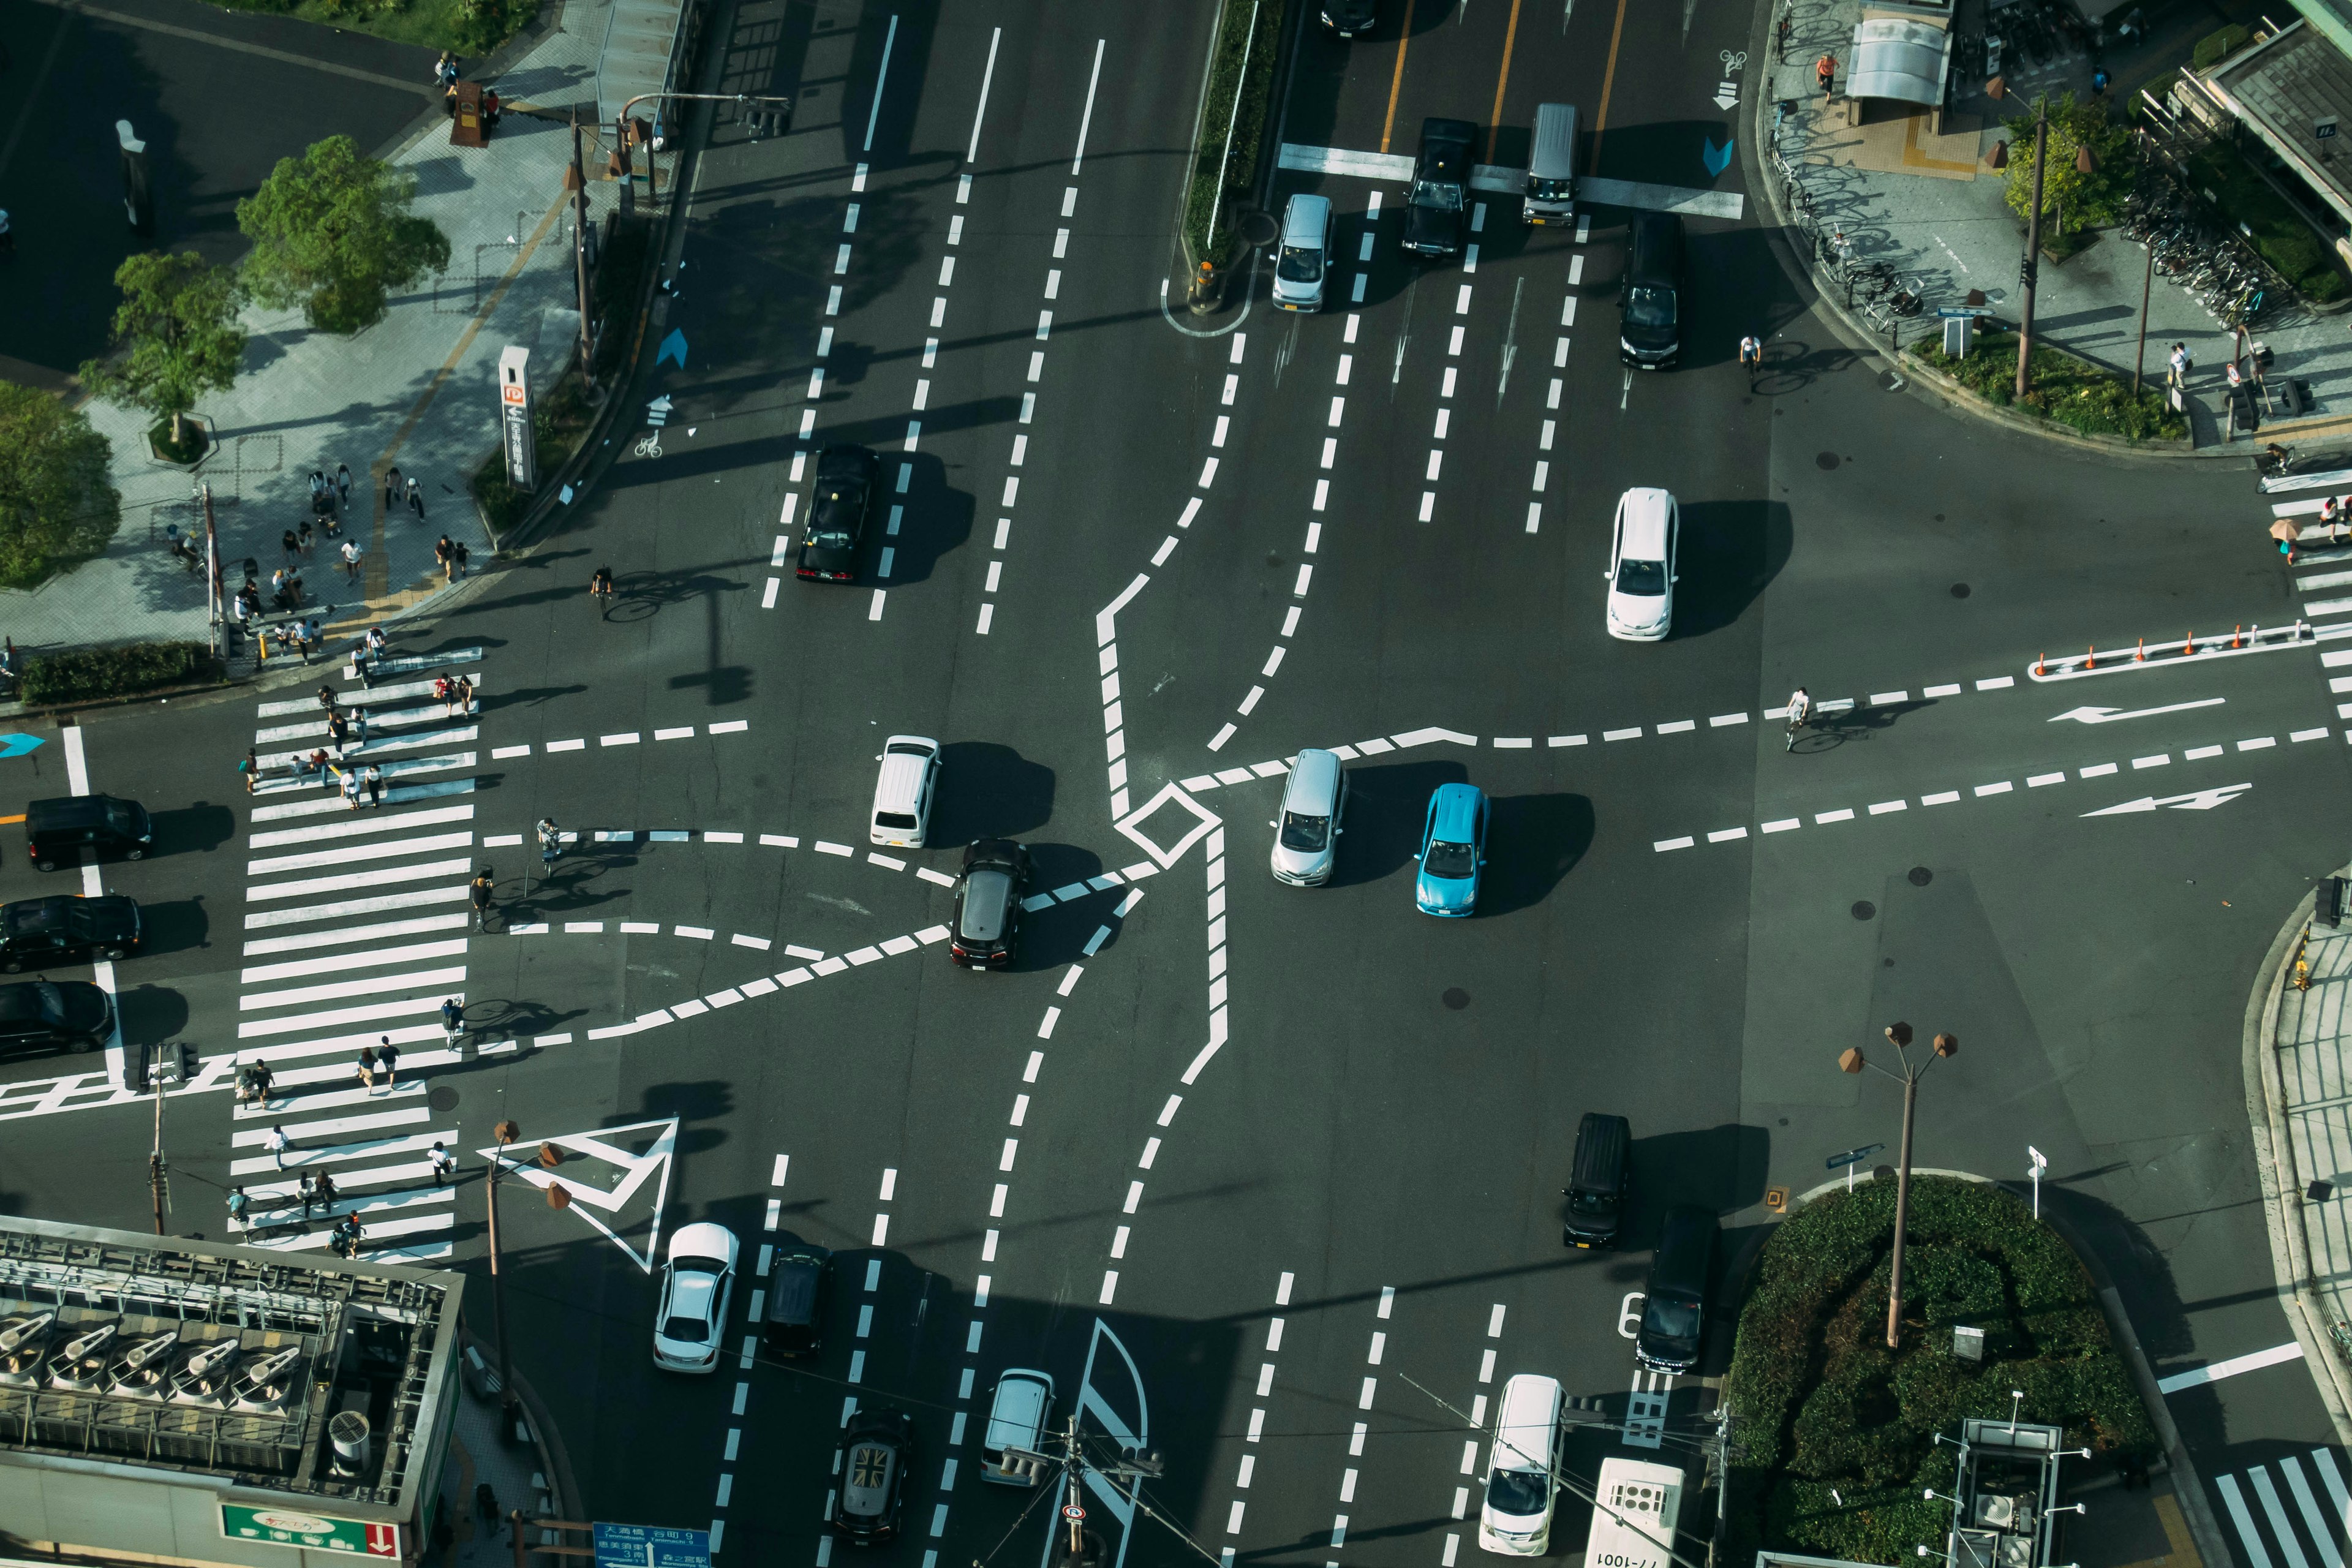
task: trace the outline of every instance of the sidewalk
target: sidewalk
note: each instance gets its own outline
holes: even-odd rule
[[[466,485],[476,466],[499,445],[495,362],[507,345],[529,346],[541,385],[569,363],[577,334],[571,202],[562,184],[572,150],[563,111],[575,107],[594,132],[600,58],[615,0],[547,0],[552,29],[488,79],[509,109],[487,148],[451,147],[446,119],[432,110],[394,151],[372,150],[417,178],[415,211],[438,224],[451,243],[449,271],[392,300],[387,318],[352,339],[310,332],[299,312],[247,311],[251,340],[240,381],[199,405],[216,443],[194,473],[154,460],[145,444],[146,415],[94,401],[85,406],[95,426],[110,437],[122,523],[105,554],[27,592],[0,591],[0,627],[22,648],[208,636],[205,579],[173,559],[164,542],[168,523],[201,544],[204,518],[193,493],[197,479],[210,483],[228,590],[244,581],[243,562],[257,562],[263,583],[287,560],[281,536],[310,515],[308,474],[349,466],[354,484],[341,534],[319,537],[302,568],[307,608],[343,633],[417,603],[445,586],[432,550],[445,531],[487,567],[493,548]],[[583,138],[591,225],[600,230],[620,191],[605,175],[607,137]],[[380,474],[392,466],[421,481],[425,515],[384,504]],[[337,551],[347,537],[365,552],[359,581],[347,577]],[[660,154],[658,178],[667,201],[677,153]],[[429,78],[431,59],[418,50],[416,70]]]
[[[1814,81],[1814,63],[1825,52],[1834,55],[1843,89],[1861,0],[1793,0],[1794,34],[1783,65],[1767,55],[1764,92],[1756,104],[1755,137],[1766,168],[1765,184],[1784,225],[1792,222],[1773,155],[1775,102],[1793,100],[1795,107],[1780,124],[1779,148],[1814,202],[1814,217],[1825,237],[1843,230],[1857,259],[1885,261],[1916,286],[1927,310],[1899,325],[1906,345],[1937,331],[1937,308],[1963,305],[1970,289],[1981,290],[1998,320],[2013,325],[2020,307],[2018,276],[2024,247],[2022,225],[2006,205],[2004,175],[1982,163],[1991,145],[2009,137],[2000,115],[2020,113],[2038,96],[2090,98],[2092,60],[2080,51],[2029,65],[2012,59],[2003,68],[2009,96],[1996,104],[1970,79],[1937,135],[1927,114],[1850,127],[1843,93],[1825,107]],[[2042,259],[2036,308],[2036,338],[2128,376],[2134,372],[2146,272],[2146,250],[2116,230],[2060,264]],[[2225,447],[2221,385],[2233,336],[2196,298],[2158,274],[2148,296],[2146,375],[2160,387],[2170,343],[2186,342],[2195,364],[2189,385],[2192,434],[2198,447],[2251,455],[2253,441]],[[2352,319],[2294,309],[2266,314],[2252,335],[2276,356],[2271,374],[2307,381],[2318,416],[2352,416]],[[2106,59],[2120,91],[2147,74],[2112,50]],[[1961,0],[1959,29],[1982,30],[1982,8]],[[1844,288],[1816,271],[1822,298],[1843,309]],[[1848,324],[1884,346],[1888,340],[1856,310]],[[2031,137],[2010,154],[2031,161]],[[2141,53],[2177,47],[2165,38]]]

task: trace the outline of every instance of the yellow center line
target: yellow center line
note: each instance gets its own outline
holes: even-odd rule
[[[1521,0],[1512,0],[1500,71],[1489,121],[1488,153],[1491,162],[1497,156],[1496,142],[1516,36],[1516,31],[1520,11]]]
[[[1594,152],[1591,168],[1596,174],[1601,166],[1601,138],[1606,128],[1611,96],[1626,6],[1625,0],[1619,0],[1604,75],[1603,87],[1595,122]]]
[[[1415,5],[1408,0],[1398,43],[1391,90],[1379,151],[1384,155],[1389,152]]]

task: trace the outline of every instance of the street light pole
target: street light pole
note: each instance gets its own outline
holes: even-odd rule
[[[1941,1032],[1933,1037],[1931,1061],[1911,1064],[1905,1051],[1915,1037],[1909,1024],[1899,1021],[1884,1028],[1885,1037],[1895,1048],[1903,1068],[1899,1074],[1868,1061],[1858,1047],[1851,1047],[1839,1057],[1840,1068],[1850,1075],[1874,1069],[1905,1083],[1905,1099],[1898,1170],[1897,1193],[1885,1336],[1889,1350],[1900,1348],[1900,1310],[1916,1089],[1918,1081],[1934,1059],[1955,1056],[1959,1045],[1955,1036]]]
[[[2047,134],[2047,100],[2040,105],[2035,130],[2034,159],[2027,246],[2021,269],[2022,297],[2019,339],[2019,356],[2013,388],[2014,397],[2021,401],[2027,396],[2030,385],[2030,359],[2041,235],[2041,221]]]
[[[520,1138],[520,1125],[511,1120],[501,1120],[492,1130],[499,1148],[493,1155],[486,1184],[494,1318],[498,1344],[502,1417],[509,1423],[502,1432],[502,1438],[512,1438],[511,1416],[517,1399],[511,1371],[510,1348],[503,1295],[498,1197],[499,1176],[504,1164],[504,1149]]]

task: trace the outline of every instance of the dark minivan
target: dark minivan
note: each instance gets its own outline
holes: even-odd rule
[[[1582,1118],[1573,1152],[1570,1185],[1563,1191],[1569,1201],[1563,1226],[1563,1245],[1583,1248],[1614,1246],[1619,1236],[1623,1205],[1630,1182],[1629,1156],[1630,1124],[1625,1117],[1589,1112]]]
[[[138,903],[129,897],[113,894],[92,897],[57,896],[0,904],[0,969],[9,973],[88,959],[120,960],[135,952],[141,943],[142,925]]]
[[[1639,369],[1665,369],[1674,366],[1679,353],[1679,292],[1683,271],[1684,234],[1680,217],[1675,214],[1645,211],[1633,214],[1622,312],[1621,363]]]
[[[1698,1362],[1704,1334],[1706,1304],[1718,1222],[1714,1211],[1692,1205],[1677,1205],[1665,1212],[1661,1240],[1652,1262],[1635,1347],[1637,1361],[1651,1370],[1673,1373],[1689,1373]]]
[[[91,795],[29,802],[25,819],[28,854],[36,868],[47,872],[62,864],[79,864],[81,849],[91,849],[100,858],[114,855],[131,860],[142,858],[152,846],[154,832],[149,813],[139,803],[104,795]]]
[[[761,1332],[764,1348],[786,1358],[813,1355],[821,1350],[830,1293],[831,1253],[788,1233],[779,1233]]]

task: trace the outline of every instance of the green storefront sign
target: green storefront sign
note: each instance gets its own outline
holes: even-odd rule
[[[257,1506],[224,1502],[220,1503],[221,1529],[225,1538],[265,1542],[315,1551],[394,1559],[400,1556],[399,1527],[395,1524],[370,1523],[320,1515],[286,1506]]]

